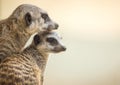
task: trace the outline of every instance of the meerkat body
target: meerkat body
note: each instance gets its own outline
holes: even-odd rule
[[[41,78],[40,79],[41,74],[41,71],[37,65],[36,65],[34,60],[32,58],[30,54],[28,55],[23,54],[25,55],[20,54],[22,55],[20,55],[16,54],[18,55],[13,55],[13,56],[8,58],[8,57],[4,60],[3,61],[0,66],[0,73],[1,71],[0,76],[0,85],[42,85],[40,84]]]
[[[65,47],[60,43],[60,39],[57,35],[52,32],[48,33],[43,33],[45,32],[41,33],[36,35],[35,36],[31,45],[24,50],[21,54],[15,54],[10,56],[12,57],[6,57],[8,58],[4,59],[0,65],[0,85],[43,85],[43,76],[46,65],[48,59],[49,53],[57,53],[63,51],[65,51]]]
[[[31,35],[35,35],[38,32],[43,30],[46,31],[50,31],[58,28],[58,24],[57,24],[50,19],[46,12],[38,7],[34,6],[35,5],[23,4],[16,8],[14,12],[13,12],[11,16],[4,20],[0,21],[0,62],[8,56],[14,53],[17,53],[21,51],[21,50],[24,46],[27,41],[30,37]]]

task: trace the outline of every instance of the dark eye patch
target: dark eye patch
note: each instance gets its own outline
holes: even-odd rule
[[[43,13],[41,16],[46,22],[48,18],[49,20],[48,14]]]
[[[50,43],[52,45],[57,45],[58,43],[58,41],[54,38],[47,38],[46,41]]]

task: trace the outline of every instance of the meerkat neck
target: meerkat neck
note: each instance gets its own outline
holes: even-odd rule
[[[37,51],[37,49],[33,46],[31,46],[27,48],[23,51],[23,53],[28,55],[29,54],[34,60],[35,62],[39,67],[42,71],[43,73],[44,71],[47,63],[48,57],[49,55],[41,52],[41,53]],[[29,57],[30,56],[28,56],[28,57]]]
[[[21,47],[25,47],[24,46],[27,41],[27,38],[28,40],[30,35],[24,33],[18,32],[15,33],[15,34],[10,37],[14,39],[13,41],[12,41],[18,49],[17,53],[18,52],[23,48]]]

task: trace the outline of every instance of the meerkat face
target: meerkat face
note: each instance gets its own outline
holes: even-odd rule
[[[21,29],[21,30],[25,30],[30,33],[33,34],[36,30],[38,33],[38,30],[43,31],[50,31],[58,28],[58,24],[51,20],[47,13],[48,12],[46,12],[38,7],[34,6],[35,5],[24,4],[22,5],[21,5],[17,8],[16,9],[10,17],[11,18],[15,18],[16,20],[16,22]],[[26,29],[23,29],[24,28]]]
[[[38,35],[40,34],[35,35],[34,39],[34,43],[38,50],[43,52],[52,53],[56,53],[61,52],[66,50],[66,48],[61,42],[61,36],[60,38],[56,32],[48,32],[50,33],[45,33]]]

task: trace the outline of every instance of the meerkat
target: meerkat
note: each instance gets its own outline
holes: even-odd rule
[[[50,18],[47,13],[48,12],[46,12],[40,8],[36,6],[28,4],[23,4],[19,6],[18,6],[12,14],[7,19],[0,21],[0,62],[5,58],[10,55],[14,53],[20,52],[20,51],[24,46],[27,41],[32,35],[33,38],[35,34],[40,31],[50,31],[58,28],[58,24],[56,23],[52,20]]]
[[[57,34],[56,32],[41,32],[37,34],[34,37],[31,45],[25,49],[24,50],[21,54],[14,54],[10,56],[12,57],[6,57],[8,58],[4,59],[0,65],[0,85],[43,85],[43,78],[44,72],[48,58],[49,54],[52,53],[58,53],[66,50],[66,47],[61,43],[61,39]]]

